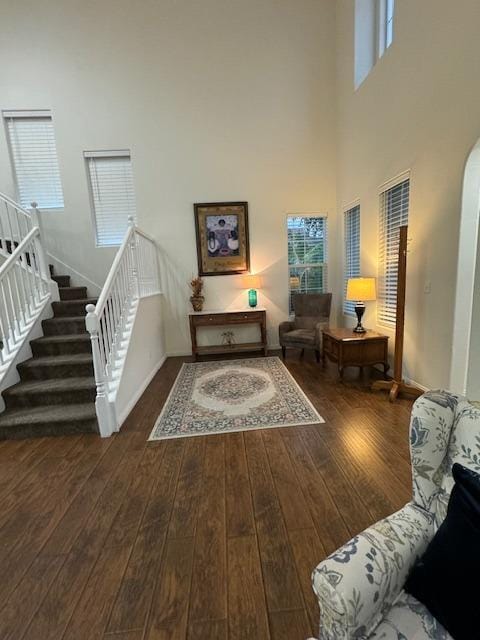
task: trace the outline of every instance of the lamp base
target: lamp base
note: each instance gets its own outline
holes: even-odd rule
[[[254,289],[250,289],[248,292],[248,298],[249,306],[254,309],[257,305],[257,291]]]
[[[357,324],[355,328],[353,330],[354,333],[361,334],[366,333],[366,329],[363,327],[361,322],[363,315],[365,311],[365,306],[363,302],[358,302],[355,306],[355,312],[357,316]]]

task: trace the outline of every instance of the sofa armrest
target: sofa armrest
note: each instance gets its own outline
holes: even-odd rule
[[[318,565],[312,575],[313,589],[319,601],[320,613],[320,640],[345,640],[367,638],[382,619],[402,589],[412,565],[425,550],[433,535],[433,515],[410,503],[399,511],[378,522],[354,538]]]
[[[280,344],[284,334],[294,329],[294,322],[292,321],[285,321],[280,323],[279,328],[279,334]]]

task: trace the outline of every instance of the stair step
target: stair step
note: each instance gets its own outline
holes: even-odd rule
[[[65,377],[84,377],[93,376],[93,362],[91,353],[81,353],[77,354],[53,355],[30,359],[21,363],[17,367],[22,381],[35,380],[41,380]]]
[[[52,277],[52,281],[53,280],[57,283],[59,287],[70,287],[70,276],[66,275],[55,275],[53,276]]]
[[[93,377],[68,377],[66,378],[51,379],[26,382],[21,382],[5,390],[2,394],[4,398],[7,409],[25,407],[35,407],[47,405],[58,405],[81,404],[95,401],[96,393],[96,385]]]
[[[90,402],[77,404],[50,406],[43,406],[32,408],[9,409],[0,415],[0,439],[20,439],[34,437],[56,436],[83,433],[98,433],[98,426],[94,404]]]
[[[72,334],[82,334],[86,332],[85,319],[85,315],[80,316],[64,317],[66,316],[50,318],[42,321],[42,325],[45,336]]]
[[[34,356],[39,357],[51,355],[73,354],[82,353],[91,353],[91,342],[89,333],[82,333],[84,334],[56,335],[47,336],[31,341],[30,344]]]
[[[52,303],[52,308],[54,312],[54,317],[68,317],[86,315],[86,311],[85,308],[87,304],[96,304],[97,299],[91,298],[87,298],[85,299],[78,300],[57,301]]]
[[[75,287],[59,287],[59,293],[61,301],[74,300],[83,300],[87,298],[87,287],[79,286]]]

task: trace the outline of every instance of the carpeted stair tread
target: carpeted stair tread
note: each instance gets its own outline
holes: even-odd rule
[[[8,410],[0,415],[0,427],[13,427],[27,423],[34,425],[40,423],[64,423],[68,421],[74,421],[76,422],[96,419],[95,403],[84,403],[80,404],[49,406],[39,406],[31,408],[25,408]]]
[[[41,357],[51,355],[55,355],[79,353],[91,353],[91,345],[90,334],[86,333],[81,333],[49,335],[44,337],[33,340],[30,343],[34,357]]]
[[[81,286],[77,286],[73,287],[59,287],[60,301],[77,300],[82,300],[88,297],[87,291],[87,287]]]
[[[47,336],[42,337],[31,341],[31,344],[48,344],[85,341],[86,342],[90,342],[90,334],[86,332],[85,333],[71,334],[62,334]]]
[[[72,353],[50,354],[32,358],[19,364],[17,368],[22,381],[39,380],[66,377],[87,377],[93,375],[93,364],[92,353],[80,352],[82,353]]]
[[[70,285],[70,276],[66,275],[53,275],[52,278],[57,284],[60,287],[69,287]]]
[[[56,301],[52,303],[52,308],[54,312],[54,317],[59,318],[67,318],[77,316],[82,313],[84,318],[86,312],[85,307],[89,304],[95,305],[97,301],[97,298],[86,298],[84,299]]]
[[[52,355],[33,358],[23,362],[18,366],[22,368],[27,368],[54,365],[67,364],[78,365],[92,362],[93,361],[91,353],[82,353],[78,354],[68,354]]]
[[[45,334],[49,336],[53,335],[72,334],[76,333],[81,334],[85,333],[86,329],[85,322],[85,315],[79,316],[59,316],[42,320],[42,326]]]
[[[65,392],[81,389],[95,389],[95,381],[93,377],[71,377],[67,378],[55,378],[43,380],[38,380],[22,382],[18,383],[7,389],[3,392],[3,396],[27,394],[32,393],[36,394],[41,393],[47,393],[52,391]]]

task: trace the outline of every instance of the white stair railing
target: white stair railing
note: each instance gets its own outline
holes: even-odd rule
[[[15,248],[39,222],[35,225],[32,215],[4,194],[0,193],[0,252],[3,256],[7,256],[12,253]]]
[[[0,193],[0,253],[5,260],[0,267],[0,382],[21,349],[33,325],[37,320],[55,288],[52,284],[42,243],[37,211],[28,212],[8,197]]]
[[[133,218],[129,218],[129,227],[115,258],[96,305],[90,304],[86,306],[86,327],[91,337],[94,371],[97,392],[96,401],[96,409],[100,433],[104,437],[111,435],[118,427],[111,396],[117,387],[131,328],[132,320],[139,298],[160,293],[160,283],[157,245],[152,238],[134,226]]]

